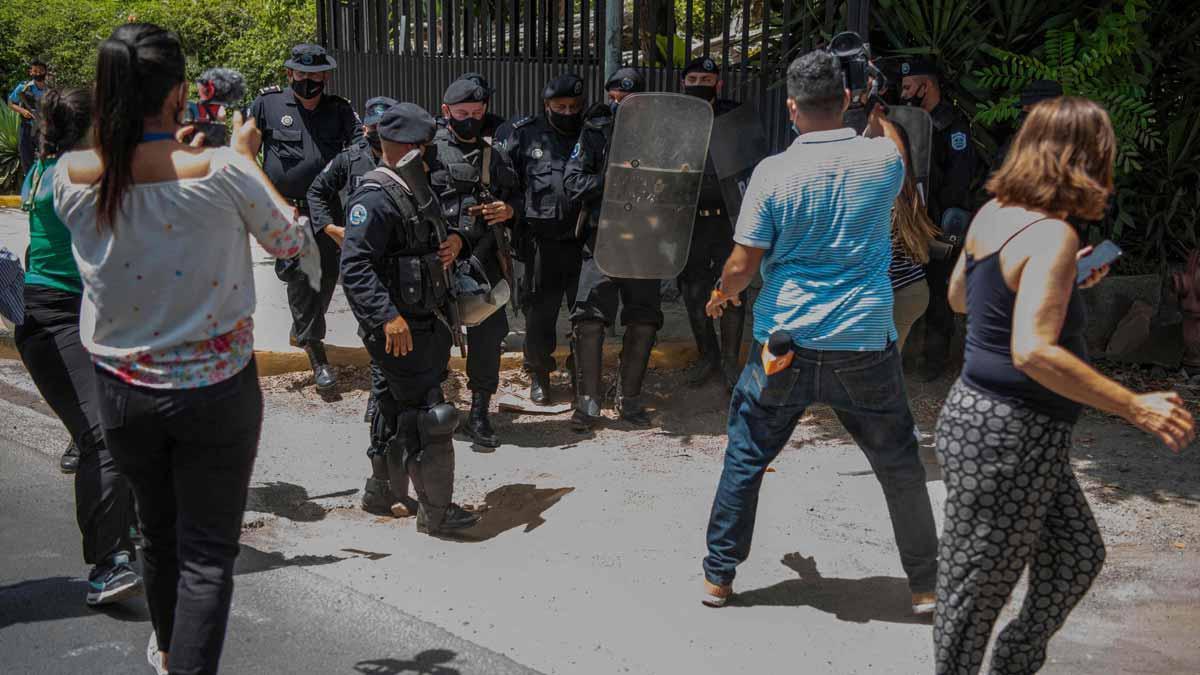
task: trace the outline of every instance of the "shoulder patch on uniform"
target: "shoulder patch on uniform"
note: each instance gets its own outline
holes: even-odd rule
[[[351,209],[348,215],[348,221],[351,226],[359,226],[365,223],[368,218],[368,213],[365,207],[361,204],[355,204]]]
[[[259,90],[259,95],[265,95],[270,94],[279,93],[283,90],[277,85],[272,85]]]
[[[950,140],[951,148],[956,151],[960,152],[966,149],[968,144],[968,137],[966,133],[961,131],[951,133]]]
[[[527,125],[531,123],[536,120],[536,117],[531,115],[525,115],[511,124],[515,128],[519,128]]]

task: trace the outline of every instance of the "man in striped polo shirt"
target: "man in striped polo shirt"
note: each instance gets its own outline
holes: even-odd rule
[[[735,569],[749,554],[763,472],[790,438],[805,409],[813,403],[829,404],[865,454],[883,488],[901,558],[912,591],[914,613],[933,612],[936,571],[937,536],[903,379],[892,316],[893,298],[889,279],[891,210],[905,174],[896,130],[877,109],[871,114],[868,138],[859,136],[841,122],[850,100],[837,57],[820,50],[796,59],[788,69],[788,111],[799,137],[784,153],[766,159],[754,171],[735,230],[735,247],[707,309],[715,317],[748,286],[760,265],[764,284],[754,308],[754,335],[761,345],[777,332],[790,349],[791,365],[769,377],[758,354],[751,355],[732,396],[725,463],[708,525],[704,604],[720,607],[731,594]]]

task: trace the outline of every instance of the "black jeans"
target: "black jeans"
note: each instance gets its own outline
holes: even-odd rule
[[[19,157],[21,169],[20,181],[24,181],[24,176],[29,172],[36,158],[37,148],[39,142],[37,128],[33,121],[23,119],[19,125],[18,142]]]
[[[499,386],[499,374],[504,340],[510,331],[505,307],[502,307],[478,325],[467,328],[467,339],[468,351],[466,369],[468,380],[468,389],[473,392],[495,394]]]
[[[527,371],[537,373],[550,373],[558,367],[553,355],[557,344],[557,319],[565,296],[569,312],[573,310],[577,296],[582,260],[582,246],[579,242],[544,239],[537,239],[537,259],[533,273],[533,288],[525,301],[526,323],[526,337],[524,347],[524,367]]]
[[[135,554],[129,533],[133,518],[133,501],[129,485],[119,471],[101,433],[95,370],[89,355],[80,342],[79,329],[81,296],[65,291],[27,284],[24,291],[25,321],[15,329],[15,341],[22,360],[40,393],[67,429],[80,452],[79,466],[75,476],[76,515],[82,538],[84,561],[92,565],[104,563],[119,551]]]
[[[145,538],[144,573],[148,603],[160,650],[169,652],[170,672],[185,674],[217,673],[233,591],[233,573],[251,473],[261,430],[263,401],[253,361],[240,374],[212,386],[181,390],[156,390],[129,385],[99,369],[100,411],[105,437],[121,471],[129,478],[138,500]]]
[[[725,461],[708,525],[708,554],[703,563],[706,579],[719,585],[733,582],[736,566],[749,556],[760,490],[765,471],[791,437],[797,423],[812,403],[824,403],[833,408],[840,422],[863,451],[882,488],[886,500],[901,561],[913,593],[934,591],[937,574],[937,535],[905,389],[899,355],[894,344],[883,351],[850,352],[797,349],[791,367],[768,378],[758,357],[749,359],[731,398]]]
[[[299,271],[298,264],[295,260],[279,260],[276,264],[277,275],[286,282],[289,307],[294,321],[289,335],[295,343],[302,347],[311,342],[322,342],[326,336],[327,328],[325,316],[338,283],[340,271],[340,248],[326,233],[320,232],[314,235],[320,255],[321,279],[319,292],[313,291],[305,275]]]

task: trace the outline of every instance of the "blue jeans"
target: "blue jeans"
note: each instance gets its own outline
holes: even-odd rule
[[[912,592],[933,592],[936,583],[938,539],[914,432],[914,421],[907,401],[899,354],[894,344],[879,352],[818,351],[797,348],[791,367],[767,378],[757,352],[752,354],[731,397],[725,464],[712,508],[707,535],[708,554],[703,563],[706,579],[717,584],[732,583],[737,565],[749,557],[761,482],[765,471],[785,445],[808,406],[819,402],[832,406],[842,424],[864,452],[884,491],[901,560]]]

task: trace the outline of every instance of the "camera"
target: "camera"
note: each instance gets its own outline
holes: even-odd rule
[[[845,88],[851,91],[851,103],[845,115],[845,123],[860,133],[866,128],[869,114],[874,105],[886,106],[880,97],[879,92],[886,87],[886,78],[882,71],[872,63],[869,45],[854,31],[846,31],[833,37],[827,50],[839,59],[843,72],[843,80]]]
[[[234,109],[241,110],[244,119],[247,112],[243,109],[233,107],[241,102],[245,94],[245,79],[238,71],[224,68],[213,68],[204,72],[196,82],[200,101],[188,103],[188,113],[184,123],[195,126],[197,133],[204,133],[204,145],[208,147],[221,147],[229,144],[229,136],[227,122],[231,119]]]

